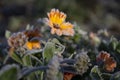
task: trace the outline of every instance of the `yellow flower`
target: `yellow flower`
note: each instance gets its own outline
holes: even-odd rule
[[[73,36],[74,34],[73,25],[71,23],[67,22],[65,22],[66,17],[66,13],[65,15],[62,11],[61,13],[58,9],[52,9],[48,14],[48,24],[51,28],[51,32],[52,34],[56,34],[60,36],[63,35]]]
[[[38,41],[28,41],[26,44],[27,49],[32,50],[33,49],[37,49],[41,48],[40,42]]]

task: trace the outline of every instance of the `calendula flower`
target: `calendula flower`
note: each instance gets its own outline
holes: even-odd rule
[[[116,62],[113,57],[108,58],[105,62],[105,69],[110,72],[113,71],[115,70],[113,69],[117,66]]]
[[[90,59],[86,52],[84,52],[77,54],[77,55],[75,59],[76,59],[75,67],[78,74],[82,75],[86,72],[89,67],[90,63],[89,64],[90,60]]]
[[[8,39],[8,43],[10,47],[11,47],[10,52],[15,50],[16,51],[20,51],[18,52],[24,53],[27,48],[28,50],[41,48],[40,42],[39,39],[38,39],[35,37],[40,37],[40,31],[39,33],[38,29],[34,29],[32,30],[27,30],[25,31],[12,34]]]
[[[110,72],[115,70],[113,69],[115,68],[117,64],[113,57],[110,57],[110,54],[104,51],[101,51],[99,55],[97,57],[97,62],[103,62],[102,66],[103,65],[105,69],[105,70]]]
[[[101,51],[99,55],[98,55],[96,60],[98,61],[102,61],[100,60],[105,61],[106,61],[106,58],[107,60],[110,56],[111,55],[104,51]]]
[[[19,33],[13,33],[8,39],[8,45],[10,46],[9,53],[10,55],[15,51],[22,53],[26,52],[25,51],[24,44],[25,46],[25,44],[28,40],[27,36],[22,32],[17,32]]]
[[[41,36],[41,35],[38,29],[36,28],[37,29],[29,30],[24,31],[24,34],[28,37],[28,41],[26,42],[25,46],[28,50],[37,49],[41,48],[40,42],[38,38]]]
[[[17,33],[13,33],[8,39],[8,45],[11,47],[16,49],[17,48],[24,46],[24,45],[27,41],[28,38],[27,37],[23,32],[19,32]]]
[[[73,36],[74,34],[73,25],[71,23],[67,22],[65,22],[66,16],[66,14],[62,12],[61,12],[57,9],[53,9],[47,14],[48,16],[48,23],[47,21],[48,24],[51,28],[51,32],[52,34],[56,34],[60,36],[63,35]]]

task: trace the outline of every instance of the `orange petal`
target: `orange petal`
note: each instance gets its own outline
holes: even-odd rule
[[[106,52],[102,51],[101,51],[99,55],[97,57],[97,61],[102,60],[104,61],[110,57],[110,54]]]
[[[62,30],[62,32],[64,35],[73,36],[74,34],[74,30],[72,29],[65,29],[67,30]]]
[[[60,29],[66,29],[73,28],[73,25],[71,23],[67,22],[65,23],[64,23],[60,25]]]
[[[111,58],[106,59],[105,64],[105,69],[108,71],[113,71],[117,64],[116,63],[116,62],[113,57],[109,57]]]
[[[64,13],[59,11],[58,9],[53,9],[46,15],[48,15],[49,21],[50,22],[52,22],[54,24],[58,24],[58,25],[62,24],[65,20],[66,18],[66,14],[64,14]]]
[[[65,78],[62,80],[71,80],[74,75],[75,77],[75,74],[65,72],[63,77]]]
[[[41,48],[40,42],[38,41],[28,41],[26,44],[27,49],[32,50],[33,49],[37,49]]]

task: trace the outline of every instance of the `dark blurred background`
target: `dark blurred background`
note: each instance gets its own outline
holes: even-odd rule
[[[30,23],[30,24],[34,24],[34,23],[37,19],[47,17],[47,12],[49,12],[52,8],[56,8],[66,13],[67,15],[67,21],[76,22],[83,29],[87,31],[91,31],[96,32],[100,29],[107,29],[110,34],[117,36],[119,39],[120,35],[120,0],[0,0],[0,42],[4,40],[5,30],[9,30],[13,32],[18,31],[24,28],[25,28],[26,25]]]

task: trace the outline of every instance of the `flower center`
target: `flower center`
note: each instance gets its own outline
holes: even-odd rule
[[[53,22],[53,27],[57,29],[60,29],[60,26],[58,24],[54,24]]]

